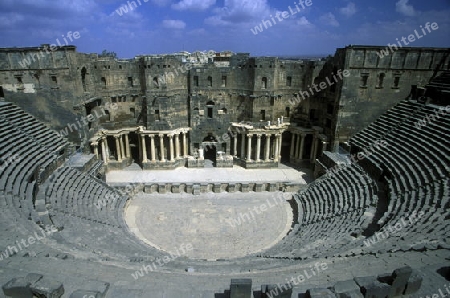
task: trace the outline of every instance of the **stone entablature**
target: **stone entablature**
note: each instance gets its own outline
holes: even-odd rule
[[[266,124],[244,122],[246,123],[231,123],[231,132],[233,133],[232,146],[233,149],[232,154],[235,158],[236,162],[247,168],[252,167],[278,167],[281,157],[281,153],[283,132],[287,130],[290,124],[291,123],[280,121],[274,125],[269,122]],[[254,145],[254,141],[256,141],[256,146]]]
[[[117,130],[101,130],[91,139],[90,143],[94,150],[94,154],[99,158],[101,157],[105,165],[111,164],[118,164],[124,167],[131,161],[130,133],[135,134],[137,139],[137,145],[139,152],[139,162],[144,169],[161,168],[173,168],[185,165],[185,161],[189,154],[189,141],[188,134],[191,128],[180,128],[172,130],[162,131],[145,130],[143,126]],[[111,152],[114,152],[112,159]],[[112,137],[115,142],[111,142]],[[113,143],[115,146],[109,146]]]

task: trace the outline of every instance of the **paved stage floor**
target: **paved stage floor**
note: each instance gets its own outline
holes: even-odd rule
[[[293,212],[287,200],[291,198],[292,194],[280,192],[264,192],[262,193],[209,193],[198,196],[187,194],[150,194],[140,193],[131,200],[125,211],[125,220],[132,233],[149,245],[165,251],[176,254],[176,250],[183,246],[192,245],[193,249],[187,252],[184,256],[189,258],[214,260],[241,257],[267,249],[279,242],[290,230],[293,220]]]
[[[187,168],[183,167],[172,170],[147,170],[143,171],[137,164],[132,164],[131,166],[123,170],[109,171],[106,176],[106,183],[111,184],[136,183],[180,183],[203,182],[210,182],[214,183],[225,182],[294,182],[304,184],[311,182],[312,171],[308,169],[301,169],[300,171],[282,164],[279,168],[271,169],[247,169],[237,166],[230,168]]]

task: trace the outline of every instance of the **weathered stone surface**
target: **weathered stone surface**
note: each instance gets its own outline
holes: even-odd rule
[[[379,282],[376,278],[376,277],[371,276],[369,277],[357,277],[354,279],[355,281],[361,289],[361,291],[363,294],[365,298],[384,298],[389,295],[390,287],[389,285],[382,283]]]
[[[19,278],[14,278],[2,286],[3,291],[4,293],[7,297],[18,298],[33,298],[33,294],[30,288],[31,283],[25,278],[21,277]]]
[[[312,288],[314,289],[309,289],[306,293],[306,297],[309,298],[335,298],[336,296],[331,290],[324,288]]]
[[[407,283],[406,288],[404,294],[406,295],[410,295],[415,293],[421,289],[423,278],[418,271],[413,271]]]
[[[231,280],[230,291],[230,298],[247,298],[251,297],[252,293],[252,280],[250,279],[233,279]]]
[[[293,286],[290,284],[279,284],[277,285],[262,285],[261,288],[261,298],[269,298],[271,297],[276,298],[274,297],[281,298],[291,298],[293,289]]]
[[[336,294],[337,298],[360,298],[364,297],[361,292],[359,287],[354,280],[349,280],[347,281],[340,281],[335,284],[333,289]]]
[[[47,298],[60,298],[64,293],[64,288],[62,283],[61,282],[49,279],[50,278],[43,277],[43,278],[39,280],[35,283],[30,286],[31,289],[33,293],[37,295],[41,295]]]
[[[389,297],[393,297],[403,295],[403,294],[405,290],[412,273],[412,268],[408,266],[394,270],[392,274],[393,282],[392,281]]]

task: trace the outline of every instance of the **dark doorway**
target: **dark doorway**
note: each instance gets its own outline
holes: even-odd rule
[[[309,159],[310,157],[311,152],[312,148],[311,149],[314,139],[314,138],[312,134],[308,134],[305,138],[305,141],[303,155],[303,156],[299,158],[304,159]]]
[[[281,160],[279,160],[283,163],[288,163],[290,160],[290,142],[288,142],[289,137],[290,139],[291,133],[289,132],[284,132],[283,135],[283,139],[282,137],[283,142],[281,148]]]
[[[213,133],[209,133],[208,136],[203,139],[202,146],[204,150],[205,166],[205,167],[209,167],[210,166],[215,167],[216,165],[217,145],[217,139],[211,134]]]
[[[3,88],[4,87],[0,86],[0,98],[4,98],[4,93]]]
[[[213,110],[215,103],[211,101],[210,101],[206,104],[207,108],[207,115],[208,119],[212,119],[213,117]]]
[[[140,163],[139,142],[140,138],[135,132],[131,132],[129,133],[129,137],[130,149],[131,157],[134,163],[140,164]]]

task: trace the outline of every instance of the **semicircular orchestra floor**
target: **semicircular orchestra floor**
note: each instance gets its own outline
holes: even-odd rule
[[[248,193],[208,193],[197,196],[186,194],[139,194],[132,199],[127,206],[124,214],[127,225],[136,236],[149,245],[170,253],[178,254],[184,251],[186,257],[194,259],[205,259],[209,260],[226,259],[241,257],[267,249],[279,242],[290,230],[293,219],[293,213],[288,201],[293,194],[278,192]]]

